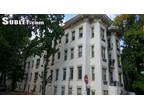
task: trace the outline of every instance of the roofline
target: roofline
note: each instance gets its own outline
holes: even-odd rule
[[[80,14],[78,15],[77,15],[69,20],[65,22],[63,28],[65,29],[69,27],[73,24],[81,20],[81,19],[88,18],[93,18],[102,19],[106,24],[111,25],[113,21],[105,14]]]

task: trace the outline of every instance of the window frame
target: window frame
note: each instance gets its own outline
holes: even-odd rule
[[[72,95],[72,89],[73,91],[72,87],[68,87],[68,95]]]
[[[61,89],[61,95],[65,95],[65,86],[62,86]]]
[[[78,75],[77,79],[80,80],[82,80],[82,73],[83,69],[82,71],[82,66],[80,65],[81,66],[77,66]],[[79,70],[80,68],[81,70],[81,71]]]
[[[78,48],[78,58],[81,58],[82,56],[83,49],[82,45],[79,45]]]
[[[77,95],[82,95],[82,87],[77,87]],[[80,89],[80,93],[79,91]]]
[[[64,51],[64,61],[67,61],[68,57],[68,50],[66,48]]]
[[[82,38],[83,36],[83,27],[80,27],[79,30],[79,38]]]
[[[74,59],[74,48],[69,49],[71,50],[71,53],[70,58],[73,59]]]
[[[65,36],[65,43],[66,45],[69,41],[69,34],[68,32]]]
[[[102,70],[102,76],[103,84],[106,85],[107,85],[107,69],[103,67]]]
[[[92,75],[91,80],[94,81],[95,81],[95,67],[93,66],[91,66],[91,73]]]
[[[57,91],[58,87],[56,86],[54,86],[54,95],[57,95]]]
[[[60,50],[57,54],[57,59],[59,60],[61,55]]]
[[[40,59],[39,57],[36,61],[36,69],[38,69],[40,65]]]
[[[100,32],[101,40],[105,42],[106,38],[105,40],[105,29],[101,27],[100,28]]]
[[[106,62],[106,49],[103,45],[101,48],[101,56],[103,61]]]
[[[38,72],[35,72],[34,75],[34,83],[36,83],[38,79],[38,74],[39,76]]]
[[[94,32],[94,27],[91,27],[91,38],[94,38],[95,33]]]
[[[108,95],[108,90],[103,90],[103,95]]]
[[[70,71],[70,75],[69,80],[73,80],[74,71],[74,67],[70,67],[69,69]],[[71,72],[71,70],[72,70],[72,71]]]
[[[94,45],[91,45],[91,58],[94,58],[95,56],[95,54]]]
[[[67,80],[66,79],[66,73],[67,69],[65,68],[63,68],[63,81]]]
[[[56,77],[55,81],[58,81],[59,80],[58,75],[59,77],[59,69],[56,69]]]
[[[71,33],[71,37],[72,35],[71,40],[74,41],[75,39],[75,31],[74,29]]]

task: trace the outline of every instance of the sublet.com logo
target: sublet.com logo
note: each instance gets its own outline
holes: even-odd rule
[[[44,25],[44,21],[32,21],[24,19],[15,20],[11,19],[10,19],[7,17],[3,17],[2,20],[2,24],[5,25]]]

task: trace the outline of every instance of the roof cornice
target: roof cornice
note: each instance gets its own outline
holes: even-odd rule
[[[69,28],[69,27],[77,22],[82,20],[86,18],[90,19],[88,20],[93,19],[100,19],[105,23],[108,25],[111,25],[112,23],[112,21],[107,15],[103,14],[80,14],[72,18],[66,22],[65,23],[63,27],[65,29]]]

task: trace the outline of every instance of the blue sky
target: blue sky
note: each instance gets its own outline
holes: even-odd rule
[[[67,21],[73,17],[77,15],[78,14],[65,14],[64,21]]]
[[[64,21],[67,21],[73,17],[77,15],[78,14],[65,14]],[[112,19],[114,19],[116,15],[117,14],[106,14]]]

